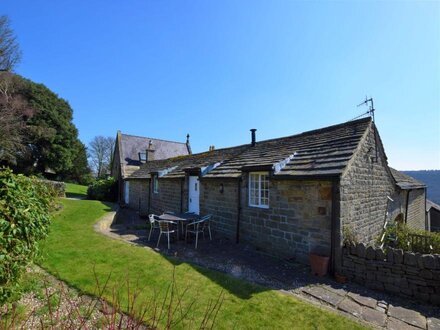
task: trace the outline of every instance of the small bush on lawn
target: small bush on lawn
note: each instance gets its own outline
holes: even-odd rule
[[[38,253],[38,241],[46,237],[49,231],[50,219],[50,212],[54,206],[56,193],[54,189],[35,178],[29,178],[22,175],[15,175],[10,169],[2,168],[0,170],[0,305],[8,300],[9,297],[16,291],[18,281],[25,267]]]
[[[113,178],[104,179],[98,180],[93,183],[89,186],[87,191],[87,195],[89,199],[112,202],[116,201],[117,193],[117,181]]]

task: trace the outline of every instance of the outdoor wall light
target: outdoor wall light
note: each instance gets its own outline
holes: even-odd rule
[[[224,192],[224,187],[223,183],[221,183],[219,188],[219,192],[222,193]]]

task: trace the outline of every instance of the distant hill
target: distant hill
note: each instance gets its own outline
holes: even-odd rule
[[[423,170],[419,171],[401,171],[404,173],[420,181],[424,182],[427,186],[427,198],[435,203],[440,204],[440,170]]]

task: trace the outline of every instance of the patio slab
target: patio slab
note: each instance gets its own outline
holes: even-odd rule
[[[338,306],[339,309],[352,315],[358,318],[360,318],[362,313],[362,306],[352,300],[348,298],[344,298],[340,303]]]
[[[439,318],[433,317],[431,317],[427,318],[427,329],[430,330],[440,330],[440,315]]]
[[[331,291],[327,290],[320,286],[311,286],[303,289],[303,293],[304,292],[316,298],[329,304],[334,307],[337,307],[339,304],[344,298],[344,296],[342,296]]]
[[[426,329],[426,317],[425,317],[418,312],[416,311],[401,307],[396,307],[391,305],[388,310],[388,314],[389,316],[400,320],[406,323],[411,325],[422,329]]]
[[[373,298],[364,296],[361,295],[353,292],[349,292],[348,295],[351,298],[360,305],[365,306],[372,308],[376,308],[377,306],[377,300]]]

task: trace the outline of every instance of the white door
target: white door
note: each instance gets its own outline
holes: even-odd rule
[[[125,204],[129,205],[129,181],[125,181],[124,184],[124,200]]]
[[[198,176],[189,176],[189,199],[188,210],[189,212],[193,212],[197,214],[199,214],[199,181]]]

